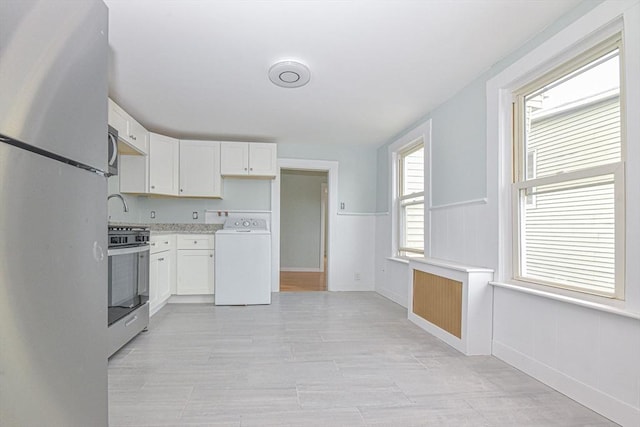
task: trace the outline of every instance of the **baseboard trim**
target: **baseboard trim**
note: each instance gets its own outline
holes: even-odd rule
[[[493,355],[529,375],[560,392],[581,404],[623,426],[635,426],[640,416],[640,409],[623,402],[616,398],[579,381],[508,346],[493,340]]]
[[[400,305],[405,308],[407,308],[407,297],[400,294],[387,289],[381,288],[376,288],[375,291],[379,294],[388,299]]]
[[[175,303],[207,303],[214,304],[214,295],[172,295],[168,302],[172,304]]]
[[[150,311],[149,316],[151,317],[161,310],[168,302],[171,297],[167,298],[163,301],[157,305],[152,309],[150,309]]]

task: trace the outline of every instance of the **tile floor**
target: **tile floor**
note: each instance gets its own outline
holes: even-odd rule
[[[111,358],[109,365],[110,426],[521,426],[607,426],[615,424],[495,358],[488,356],[466,357],[407,321],[405,309],[375,293],[366,292],[342,293],[276,293],[270,306],[222,307],[200,304],[170,304],[153,317],[148,332],[141,334]]]

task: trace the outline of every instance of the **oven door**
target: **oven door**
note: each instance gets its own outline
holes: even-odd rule
[[[149,244],[140,246],[112,249],[108,249],[108,325],[111,325],[147,302],[149,297]]]

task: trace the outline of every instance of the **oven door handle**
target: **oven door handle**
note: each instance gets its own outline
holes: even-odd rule
[[[107,253],[109,257],[110,256],[124,255],[144,252],[148,252],[150,249],[148,244],[145,245],[133,247],[119,248],[108,249]]]

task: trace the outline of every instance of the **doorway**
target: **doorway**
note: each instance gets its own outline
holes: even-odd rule
[[[285,292],[323,291],[327,290],[328,194],[328,171],[289,169],[282,168],[280,176],[280,291]]]

